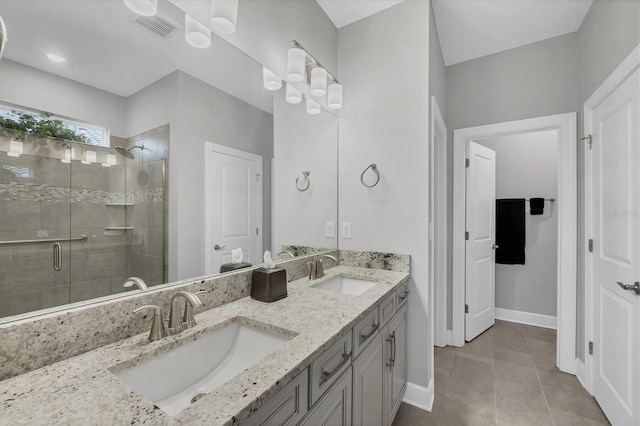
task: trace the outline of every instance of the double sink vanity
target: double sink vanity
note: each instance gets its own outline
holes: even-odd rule
[[[248,424],[290,425],[301,424],[391,424],[403,396],[406,385],[406,341],[409,256],[335,250],[331,253],[340,259],[338,266],[325,266],[324,276],[312,280],[307,274],[307,263],[316,263],[322,254],[297,258],[279,265],[287,270],[289,296],[269,304],[248,298],[251,271],[243,271],[145,292],[97,306],[89,305],[77,310],[110,309],[112,313],[131,308],[154,303],[165,310],[179,292],[197,292],[203,306],[195,309],[196,324],[175,334],[149,342],[149,330],[154,315],[121,315],[143,325],[134,329],[139,333],[78,354],[15,376],[0,382],[0,424]],[[64,322],[64,317],[80,314],[72,310],[54,317],[31,320]],[[66,333],[76,333],[78,346],[91,335],[85,329]],[[0,338],[11,327],[29,327],[27,323],[0,326]],[[114,318],[116,324],[124,318]]]

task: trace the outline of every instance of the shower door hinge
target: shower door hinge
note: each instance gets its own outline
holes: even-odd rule
[[[467,304],[465,304],[465,313],[468,314],[469,312],[469,305]]]
[[[465,159],[465,168],[469,168],[470,166],[470,161],[467,157],[467,159]]]
[[[593,250],[594,244],[593,239],[589,239],[588,242],[588,250],[589,252],[593,252]]]
[[[586,136],[581,138],[581,140],[588,140],[588,145],[589,149],[592,149],[592,135],[588,135]]]
[[[470,236],[468,231],[465,231],[465,240],[469,240],[469,238]]]
[[[593,343],[591,340],[588,344],[588,349],[589,355],[593,355]]]

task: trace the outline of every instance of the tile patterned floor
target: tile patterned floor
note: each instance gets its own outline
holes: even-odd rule
[[[462,426],[466,425],[529,426],[545,425],[554,426],[577,426],[610,425],[596,402],[581,386],[575,376],[560,372],[555,366],[556,332],[552,330],[497,320],[495,325],[462,348],[435,348],[435,398],[432,412],[427,412],[403,403],[392,426]]]

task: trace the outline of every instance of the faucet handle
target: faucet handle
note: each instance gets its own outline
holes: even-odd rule
[[[183,324],[183,328],[186,329],[193,327],[197,324],[194,315],[193,308],[201,306],[202,304],[201,300],[196,296],[208,293],[206,290],[201,290],[194,293],[194,295],[200,303],[194,306],[191,301],[187,299],[185,304],[185,308],[182,320]]]
[[[322,255],[317,259],[316,264],[316,278],[320,278],[324,276],[324,260],[327,259],[333,260],[336,264],[337,265],[338,264],[338,260],[333,256],[329,255]]]
[[[161,308],[156,305],[146,305],[137,308],[133,310],[134,315],[135,314],[148,309],[154,309],[154,314],[152,324],[150,332],[148,339],[150,341],[155,341],[167,336],[167,332],[164,326],[164,322],[162,316]]]
[[[314,262],[309,261],[304,264],[308,267],[309,272],[308,274],[308,278],[309,280],[313,280],[316,279],[316,266]]]

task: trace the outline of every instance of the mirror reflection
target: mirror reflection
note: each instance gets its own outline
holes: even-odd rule
[[[91,1],[1,0],[1,13],[7,29],[7,40],[0,67],[0,319],[130,291],[140,291],[137,280],[124,285],[129,277],[139,277],[148,287],[183,279],[229,271],[262,263],[262,253],[269,249],[277,261],[337,247],[337,117],[323,109],[319,115],[307,115],[304,106],[286,103],[284,90],[265,90],[262,66],[213,33],[210,46],[197,49],[185,39],[185,13],[166,0],[159,0],[157,14],[147,18],[134,13],[121,1]]]

